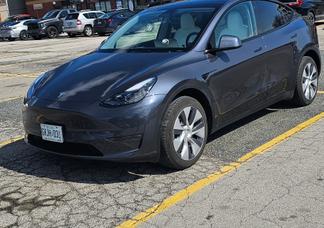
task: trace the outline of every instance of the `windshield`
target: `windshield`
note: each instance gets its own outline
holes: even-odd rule
[[[110,15],[111,17],[114,13],[115,12],[111,12],[104,14],[99,17],[99,18],[106,19],[110,18]]]
[[[59,11],[50,11],[46,13],[42,18],[43,19],[49,19],[54,18],[58,15]]]
[[[182,8],[184,9],[166,10],[148,10],[135,16],[130,20],[101,45],[100,50],[116,50],[120,49],[127,50],[185,50],[194,46],[200,35],[204,30],[216,10],[215,8]]]

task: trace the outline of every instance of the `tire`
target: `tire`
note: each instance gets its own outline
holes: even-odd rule
[[[314,12],[310,11],[308,11],[307,15],[304,16],[304,19],[308,22],[310,23],[308,24],[314,25],[315,23],[315,19],[316,21]]]
[[[53,39],[53,38],[57,38],[59,34],[58,29],[54,26],[49,26],[46,31],[47,33],[48,38]]]
[[[163,118],[160,131],[161,137],[161,151],[160,164],[161,164],[167,167],[180,170],[187,168],[195,164],[200,157],[204,149],[207,140],[208,126],[206,115],[203,107],[195,98],[184,96],[176,99],[170,104]],[[187,118],[189,124],[185,124]],[[196,129],[196,134],[193,130]]]
[[[93,35],[93,30],[91,26],[87,25],[86,25],[83,32],[85,36],[89,37]]]
[[[29,38],[28,34],[26,30],[23,30],[21,31],[19,36],[21,40],[27,40]]]
[[[68,36],[71,37],[71,38],[76,36],[76,34],[70,33],[68,33]]]
[[[308,56],[304,56],[301,61],[299,66],[297,78],[295,91],[294,94],[293,103],[298,106],[306,106],[312,103],[316,96],[318,87],[318,79],[319,75],[316,63],[315,62],[312,58]]]

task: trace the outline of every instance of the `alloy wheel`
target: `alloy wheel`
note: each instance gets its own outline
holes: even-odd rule
[[[58,36],[58,32],[56,28],[52,27],[51,26],[48,30],[48,34],[49,38],[56,38]]]
[[[20,39],[23,40],[24,40],[28,39],[28,35],[26,31],[21,31],[20,35]]]
[[[92,28],[88,26],[86,27],[85,28],[85,35],[87,36],[91,36],[93,32],[92,33]]]
[[[206,136],[205,133],[205,125],[204,120],[200,111],[193,107],[186,107],[180,112],[175,121],[173,129],[173,145],[175,150],[179,156],[183,160],[191,160],[195,158],[200,152],[204,144],[204,140]]]
[[[302,76],[302,87],[304,95],[306,99],[311,100],[315,97],[317,91],[318,83],[318,75],[316,67],[313,63],[307,63],[305,67],[304,68]]]

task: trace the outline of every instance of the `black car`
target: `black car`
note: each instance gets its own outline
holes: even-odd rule
[[[255,0],[197,0],[174,3],[147,9],[135,15],[103,42],[97,50],[66,63],[55,69],[40,75],[31,86],[24,100],[23,121],[26,133],[25,139],[29,144],[49,152],[73,157],[119,161],[142,162],[146,161],[157,162],[176,169],[182,169],[193,165],[202,154],[209,135],[225,126],[282,100],[289,100],[300,107],[313,103],[317,93],[319,76],[321,71],[321,62],[316,29],[291,9],[277,1]]]
[[[74,9],[63,9],[61,10],[52,10],[48,12],[39,20],[32,23],[29,23],[28,28],[28,34],[35,39],[39,39],[43,37],[54,38],[56,38],[59,34],[63,32],[63,22],[66,16],[70,13],[73,13],[78,11]]]
[[[127,10],[114,10],[116,11],[112,11],[108,12],[104,15],[94,21],[94,32],[100,34],[98,35],[103,35],[108,34],[113,32],[126,21],[135,14],[134,12]]]
[[[297,1],[289,0],[279,0],[282,2],[286,4],[297,11],[300,14],[308,21],[312,24],[319,20],[323,20],[324,18],[324,0],[295,0]]]

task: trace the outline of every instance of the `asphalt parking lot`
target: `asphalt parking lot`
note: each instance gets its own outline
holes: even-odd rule
[[[104,38],[100,37],[87,38],[83,37],[75,38],[60,38],[52,40],[4,42],[0,42],[0,191],[0,227],[112,227],[122,223],[153,206],[158,204],[168,197],[218,170],[222,167],[237,160],[254,149],[312,117],[324,111],[324,94],[319,94],[313,104],[307,107],[296,108],[286,103],[277,104],[227,127],[211,136],[202,157],[198,163],[191,168],[181,171],[174,171],[166,169],[154,164],[121,164],[104,162],[69,159],[43,153],[36,149],[28,147],[20,137],[23,136],[21,117],[22,98],[33,79],[42,72],[53,68],[69,60],[89,52],[96,48]],[[324,55],[324,26],[320,24],[318,32],[321,44],[322,58]],[[319,89],[324,91],[324,80],[321,76]],[[202,214],[202,218],[209,220],[208,215]],[[217,227],[216,223],[205,225]],[[323,227],[324,223],[319,223],[317,227]],[[319,166],[323,164],[313,164]]]

